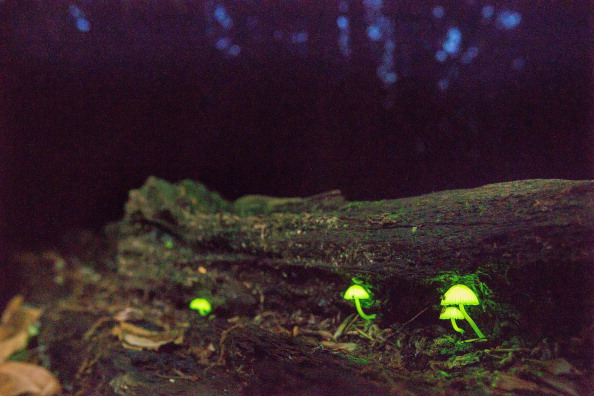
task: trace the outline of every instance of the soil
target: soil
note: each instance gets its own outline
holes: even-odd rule
[[[58,377],[67,395],[371,395],[408,394],[412,395],[485,394],[592,395],[592,327],[571,338],[545,339],[524,338],[503,331],[496,340],[474,341],[469,327],[459,323],[467,332],[462,335],[453,331],[448,321],[428,320],[436,308],[428,306],[400,323],[388,323],[380,318],[367,322],[357,315],[354,306],[347,302],[337,310],[324,310],[286,309],[256,293],[249,298],[261,298],[257,310],[236,311],[216,310],[204,317],[187,308],[187,301],[172,299],[170,290],[132,288],[115,269],[115,247],[112,240],[87,232],[71,235],[64,247],[12,255],[12,268],[20,268],[26,302],[43,310],[39,335],[31,340],[27,349],[13,358],[46,366]],[[121,339],[113,331],[125,322],[150,332],[148,340]],[[176,330],[182,334],[181,338],[167,338],[167,333]]]

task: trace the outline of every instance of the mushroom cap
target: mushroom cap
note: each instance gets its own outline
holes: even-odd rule
[[[452,306],[450,306],[442,308],[439,318],[442,319],[464,319],[464,317],[461,311],[457,308]]]
[[[203,298],[197,298],[191,301],[189,306],[191,309],[198,310],[198,311],[201,316],[205,316],[209,314],[211,312],[212,308],[212,307],[209,301]]]
[[[361,299],[369,299],[370,297],[369,293],[362,286],[358,285],[352,285],[345,291],[344,298],[344,299],[348,300]]]
[[[458,284],[451,287],[444,295],[444,297],[441,302],[441,305],[456,305],[460,304],[465,305],[479,305],[479,301],[475,293],[468,287],[462,284]]]

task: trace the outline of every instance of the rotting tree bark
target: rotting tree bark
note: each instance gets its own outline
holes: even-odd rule
[[[593,259],[592,250],[594,182],[555,180],[531,180],[494,184],[475,189],[446,191],[412,198],[374,202],[348,202],[336,191],[308,198],[275,198],[259,196],[248,196],[229,204],[200,185],[186,181],[176,185],[150,177],[143,187],[130,193],[123,230],[125,234],[137,236],[141,226],[152,225],[192,248],[191,261],[257,261],[271,264],[325,269],[347,274],[368,273],[379,280],[395,276],[407,279],[416,279],[434,274],[440,270],[456,268],[463,271],[472,271],[481,263],[504,260],[511,267],[548,263],[569,258],[574,261]],[[120,245],[120,270],[134,277],[152,277],[154,263],[125,258],[134,249],[130,243]]]
[[[380,367],[371,367],[367,364],[358,364],[339,358],[326,350],[312,350],[312,346],[297,339],[292,339],[263,330],[257,326],[239,326],[230,329],[224,341],[227,366],[233,368],[249,366],[253,373],[250,377],[250,381],[244,389],[244,394],[254,395],[258,394],[269,395],[292,394],[325,395],[387,395],[396,394],[395,389],[389,390],[373,383],[360,374],[360,370],[366,366],[369,371],[381,372]],[[382,378],[386,383],[388,378]]]
[[[185,180],[175,186],[152,176],[141,189],[131,191],[124,218],[120,225],[118,270],[143,288],[170,284],[172,296],[179,291],[172,285],[192,286],[212,293],[216,303],[232,311],[249,309],[263,300],[302,307],[306,303],[295,303],[297,296],[319,309],[334,303],[351,275],[365,275],[382,289],[385,299],[399,297],[395,284],[419,286],[425,280],[443,271],[456,270],[463,274],[481,270],[492,282],[490,286],[509,302],[531,304],[545,293],[565,299],[542,304],[533,320],[540,320],[549,306],[562,315],[549,319],[551,329],[569,316],[588,317],[592,288],[594,217],[593,213],[594,181],[528,180],[488,185],[473,189],[447,191],[409,198],[374,202],[347,202],[337,190],[307,198],[276,198],[260,196],[247,196],[231,203],[197,183]],[[420,287],[419,296],[426,296],[427,288]],[[532,310],[520,307],[518,311],[533,314]]]

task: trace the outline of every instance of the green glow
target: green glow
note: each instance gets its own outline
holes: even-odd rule
[[[445,320],[450,319],[452,326],[454,330],[462,334],[464,333],[464,330],[458,327],[456,323],[456,319],[464,319],[462,312],[457,308],[452,306],[448,306],[443,308],[439,318]]]
[[[365,314],[362,309],[361,305],[360,300],[365,299],[370,299],[370,294],[360,285],[356,284],[350,286],[346,291],[344,295],[344,299],[349,300],[354,300],[355,302],[356,308],[360,316],[367,320],[373,320],[376,316],[375,314],[369,315]]]
[[[471,326],[479,338],[486,338],[484,335],[472,319],[466,312],[464,308],[464,305],[460,304],[459,309],[462,313],[467,321]]]
[[[486,338],[479,328],[465,310],[464,305],[479,305],[479,300],[473,291],[465,285],[461,284],[453,285],[444,295],[444,299],[440,302],[442,306],[458,305],[459,311],[470,325],[473,329],[479,338]]]
[[[375,319],[376,315],[377,314],[368,315],[364,313],[361,307],[360,301],[359,299],[355,299],[355,302],[357,310],[360,316],[367,320],[370,320]]]
[[[458,327],[454,318],[452,318],[450,319],[453,329],[454,327],[454,330],[461,333],[462,335],[464,332],[464,330]]]
[[[209,314],[212,310],[212,307],[209,301],[203,298],[197,298],[193,300],[192,300],[189,305],[190,308],[198,311],[198,312],[201,316],[205,316]]]
[[[471,289],[465,285],[461,284],[456,284],[449,289],[444,295],[444,299],[442,300],[441,305],[455,305],[459,304],[470,305],[479,305],[479,301],[477,297]]]

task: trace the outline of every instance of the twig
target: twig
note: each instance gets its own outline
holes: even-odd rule
[[[403,324],[401,327],[403,327],[415,320],[415,319],[431,307],[429,306],[422,310],[412,318]]]

